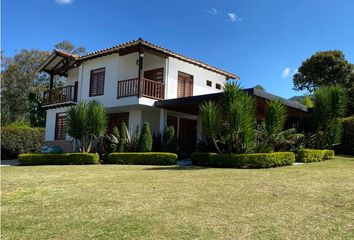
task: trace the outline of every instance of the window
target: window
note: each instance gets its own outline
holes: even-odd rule
[[[178,82],[177,93],[177,97],[182,97],[193,96],[193,76],[185,73],[179,72],[178,73]]]
[[[212,81],[208,80],[206,80],[206,85],[210,87],[212,87]]]
[[[104,93],[104,88],[105,72],[105,68],[99,68],[101,69],[92,70],[91,72],[90,79],[90,83],[89,96],[96,96],[103,95]]]
[[[55,140],[64,140],[66,139],[67,125],[67,117],[65,112],[63,113],[58,113],[56,114],[55,131],[55,137],[54,135]]]
[[[163,74],[164,68],[158,68],[160,69],[156,69],[145,71],[144,74],[144,78],[148,78],[147,79],[159,82],[161,82],[162,84],[163,80]]]
[[[217,87],[215,88],[221,90],[221,84],[216,83],[215,87]]]

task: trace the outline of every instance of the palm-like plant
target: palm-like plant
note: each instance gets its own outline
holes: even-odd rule
[[[257,129],[257,140],[258,138],[257,151],[260,152],[272,152],[275,150],[295,150],[299,148],[304,137],[304,135],[296,132],[296,129],[292,128],[283,131],[286,120],[286,113],[287,109],[283,103],[278,99],[273,100],[267,101],[266,107],[265,118],[265,122],[259,125]]]
[[[107,119],[105,107],[101,104],[95,100],[92,100],[88,102],[83,101],[79,103],[75,106],[69,108],[67,116],[68,120],[68,134],[73,137],[76,142],[80,152],[89,152],[93,143],[98,144],[104,135],[107,127]]]
[[[213,143],[218,152],[234,152],[238,153],[245,152],[249,152],[253,151],[255,141],[254,126],[255,119],[254,116],[254,103],[253,98],[240,89],[239,85],[233,83],[229,83],[224,86],[221,102],[221,110],[219,105],[213,102],[204,102],[200,107],[202,118],[203,133],[214,142]]]
[[[338,85],[331,85],[322,87],[316,90],[314,97],[314,119],[317,124],[317,129],[315,137],[316,141],[316,148],[331,148],[335,145],[339,143],[341,136],[342,131],[341,126],[337,119],[345,115],[346,109],[347,99],[347,95],[345,89]]]
[[[274,100],[267,101],[267,105],[265,115],[265,128],[269,136],[280,132],[283,130],[285,122],[286,122],[286,113],[287,109],[283,103],[278,99],[274,99]]]
[[[219,134],[220,128],[220,111],[219,107],[215,102],[210,101],[206,102],[205,102],[200,105],[200,108],[202,119],[203,134],[210,139],[211,139],[215,147],[220,154],[222,152],[221,151],[217,143],[217,135]]]

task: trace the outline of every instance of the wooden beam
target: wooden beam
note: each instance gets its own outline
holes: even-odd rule
[[[139,52],[138,50],[139,55],[138,66],[139,64],[138,75],[139,73],[138,80],[138,90],[139,88],[138,98],[141,98],[143,93],[143,77],[144,71],[143,67],[144,63],[144,50],[141,44],[139,46]]]
[[[53,89],[53,84],[54,76],[51,72],[50,76],[50,80],[49,89]]]

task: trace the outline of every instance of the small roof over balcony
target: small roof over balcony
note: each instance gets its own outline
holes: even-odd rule
[[[80,59],[78,55],[71,54],[58,50],[54,50],[50,56],[42,63],[38,70],[38,71],[42,72],[40,71],[46,72],[52,75],[67,76],[67,72],[72,68],[78,66],[77,60]]]

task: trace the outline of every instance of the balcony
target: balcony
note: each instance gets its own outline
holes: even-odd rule
[[[51,106],[53,105],[57,106],[70,105],[75,104],[77,100],[77,89],[72,85],[54,89],[50,89],[43,92],[43,101],[42,106],[45,107]]]
[[[164,99],[165,84],[160,82],[155,81],[145,78],[142,79],[141,84],[141,89],[139,89],[139,80],[138,78],[134,78],[132,79],[118,81],[118,89],[117,98],[129,97],[132,96],[145,97],[159,100]]]

